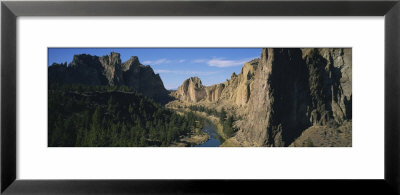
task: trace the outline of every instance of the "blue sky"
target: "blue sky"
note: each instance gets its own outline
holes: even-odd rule
[[[66,62],[70,63],[74,54],[88,54],[100,56],[108,55],[113,51],[121,54],[121,59],[123,62],[127,60],[132,56],[138,56],[140,62],[145,65],[150,65],[156,73],[159,73],[166,89],[175,89],[182,84],[184,80],[190,77],[195,76],[199,77],[206,86],[223,82],[230,77],[233,72],[239,73],[244,63],[260,56],[261,48],[48,48],[48,63],[49,67],[53,62],[60,63]]]

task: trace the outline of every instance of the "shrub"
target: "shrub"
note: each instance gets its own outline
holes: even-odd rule
[[[303,145],[303,146],[308,147],[314,147],[314,145],[311,139],[309,138],[308,138]]]

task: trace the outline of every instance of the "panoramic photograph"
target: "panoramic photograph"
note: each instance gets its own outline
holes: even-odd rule
[[[347,48],[48,48],[48,147],[352,147],[352,48]]]

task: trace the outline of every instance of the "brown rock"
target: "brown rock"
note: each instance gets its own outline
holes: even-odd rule
[[[263,49],[260,62],[257,68],[252,90],[248,104],[249,108],[244,120],[238,123],[241,129],[238,136],[257,146],[287,146],[307,128],[313,125],[326,125],[333,121],[340,124],[351,119],[351,49]]]
[[[182,101],[193,102],[197,102],[206,98],[207,94],[205,87],[204,85],[203,87],[201,80],[197,77],[191,77],[183,82],[183,83],[177,90],[174,94],[175,97],[182,100]]]
[[[251,90],[251,85],[253,78],[255,74],[255,69],[257,66],[259,60],[255,59],[247,63],[245,63],[240,74],[233,73],[230,79],[223,83],[218,84],[210,86],[202,86],[201,81],[198,77],[193,77],[186,80],[183,83],[176,92],[172,93],[173,96],[181,101],[194,103],[202,101],[213,102],[224,102],[228,103],[233,102],[237,105],[243,105],[247,104],[250,96]]]

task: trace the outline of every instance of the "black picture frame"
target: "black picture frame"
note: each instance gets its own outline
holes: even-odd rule
[[[366,0],[333,1],[315,0],[290,0],[278,1],[274,0],[246,1],[242,0],[234,1],[190,1],[184,0],[162,1],[106,1],[1,1],[1,174],[1,193],[8,194],[150,194],[263,194],[271,193],[290,194],[332,194],[355,193],[400,194],[399,168],[400,137],[399,131],[400,125],[400,101],[400,5],[399,0],[374,1]],[[18,16],[385,16],[385,160],[385,175],[383,180],[24,180],[16,179],[16,102],[17,96],[16,89],[17,71],[16,60],[17,44],[16,36],[17,30],[16,21]]]

